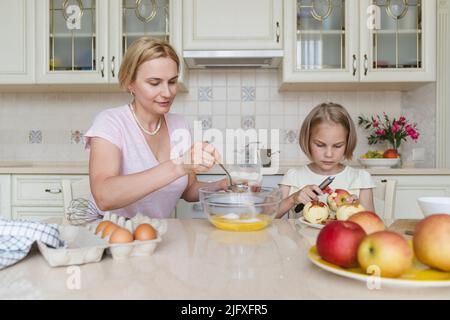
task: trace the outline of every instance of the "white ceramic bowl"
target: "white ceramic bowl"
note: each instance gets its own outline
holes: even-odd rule
[[[359,158],[358,160],[364,167],[371,168],[388,168],[393,167],[399,164],[400,162],[400,158]]]
[[[437,213],[445,213],[450,214],[450,197],[421,197],[417,199],[419,206],[421,209],[424,216],[428,216]]]

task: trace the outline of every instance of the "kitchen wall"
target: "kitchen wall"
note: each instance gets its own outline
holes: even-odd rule
[[[273,129],[280,129],[280,160],[288,164],[307,161],[298,146],[297,137],[301,122],[314,105],[326,101],[331,101],[343,104],[355,120],[360,114],[367,115],[384,112],[397,116],[403,114],[419,123],[421,136],[417,144],[412,142],[404,143],[402,150],[406,165],[413,165],[417,167],[435,167],[435,85],[431,84],[410,92],[371,91],[367,92],[278,92],[278,73],[274,70],[222,69],[220,70],[191,70],[189,78],[189,93],[179,93],[173,106],[172,112],[181,113],[192,123],[197,120],[201,121],[203,128],[234,129],[240,128]],[[0,161],[38,161],[79,162],[88,160],[88,154],[83,150],[82,135],[88,129],[97,113],[106,108],[126,104],[130,97],[123,93],[3,93],[0,96]],[[364,130],[358,129],[359,142],[355,157],[369,150]],[[422,152],[426,161],[412,161],[414,147],[414,155],[419,158]]]

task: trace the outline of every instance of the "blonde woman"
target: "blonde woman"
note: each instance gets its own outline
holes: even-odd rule
[[[355,195],[366,210],[374,211],[374,206],[372,190],[376,186],[367,170],[353,168],[342,163],[346,159],[351,161],[357,141],[357,137],[354,123],[345,108],[338,104],[332,103],[322,103],[314,108],[306,117],[300,130],[299,143],[302,150],[311,162],[304,166],[288,170],[280,184],[283,197],[278,217],[281,217],[297,204],[305,204],[313,200],[317,200],[323,194],[318,185],[329,176],[335,177],[331,189],[344,189]]]
[[[119,80],[121,87],[132,95],[132,100],[129,104],[105,110],[96,116],[94,123],[85,136],[86,149],[90,150],[89,173],[92,194],[99,209],[111,211],[125,217],[132,217],[139,212],[150,217],[163,218],[169,217],[180,198],[190,201],[198,201],[198,189],[206,184],[196,180],[196,173],[207,172],[219,159],[219,155],[212,145],[205,143],[199,143],[192,145],[188,123],[180,116],[169,112],[177,92],[177,82],[180,64],[175,50],[166,42],[145,37],[137,40],[129,47],[124,57],[119,73]],[[226,179],[213,183],[213,187],[225,188],[227,184]]]

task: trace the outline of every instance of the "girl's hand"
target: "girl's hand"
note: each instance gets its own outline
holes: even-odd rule
[[[209,171],[212,168],[216,161],[220,161],[220,156],[218,152],[214,147],[214,146],[205,142],[197,142],[182,156],[174,160],[174,163],[181,165],[186,174],[193,173],[200,173]]]
[[[321,189],[316,185],[307,185],[297,192],[292,195],[294,197],[294,201],[295,205],[299,204],[300,203],[305,204],[311,201],[316,200],[318,199],[318,195],[322,195],[323,193]]]

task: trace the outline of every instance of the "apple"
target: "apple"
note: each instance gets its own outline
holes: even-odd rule
[[[413,246],[416,257],[421,262],[431,267],[444,271],[450,272],[450,214],[433,214],[424,219],[417,224],[413,237]]]
[[[360,204],[358,200],[354,200],[353,203],[341,205],[337,210],[336,212],[336,216],[337,220],[339,220],[343,221],[347,220],[353,215],[359,212],[365,211],[365,208]]]
[[[357,213],[350,216],[347,221],[352,221],[358,224],[365,230],[366,234],[372,234],[372,233],[385,230],[385,226],[383,221],[376,213],[369,211],[362,211]]]
[[[413,260],[413,253],[412,249],[405,238],[400,234],[390,231],[379,231],[366,236],[362,241],[359,246],[357,255],[359,263],[362,269],[368,272],[370,267],[375,266],[379,268],[379,276],[393,278],[398,277],[404,273],[411,265]]]
[[[398,158],[399,156],[399,155],[395,149],[387,149],[383,154],[383,158]]]
[[[333,193],[332,193],[327,197],[327,201],[329,206],[333,211],[337,211],[337,208],[342,205],[346,203],[347,203],[347,198],[351,196],[351,195],[347,190],[341,189],[335,189]]]
[[[325,226],[320,232],[317,239],[316,244],[319,255],[325,260],[329,262],[345,268],[353,267],[357,266],[357,255],[359,244],[366,235],[365,231],[357,224],[353,222],[343,221],[332,221],[325,225]]]
[[[311,201],[306,204],[303,209],[303,215],[306,221],[307,221],[311,223],[318,224],[324,221],[328,218],[329,214],[329,209],[328,205],[323,202],[316,200],[315,201]]]

